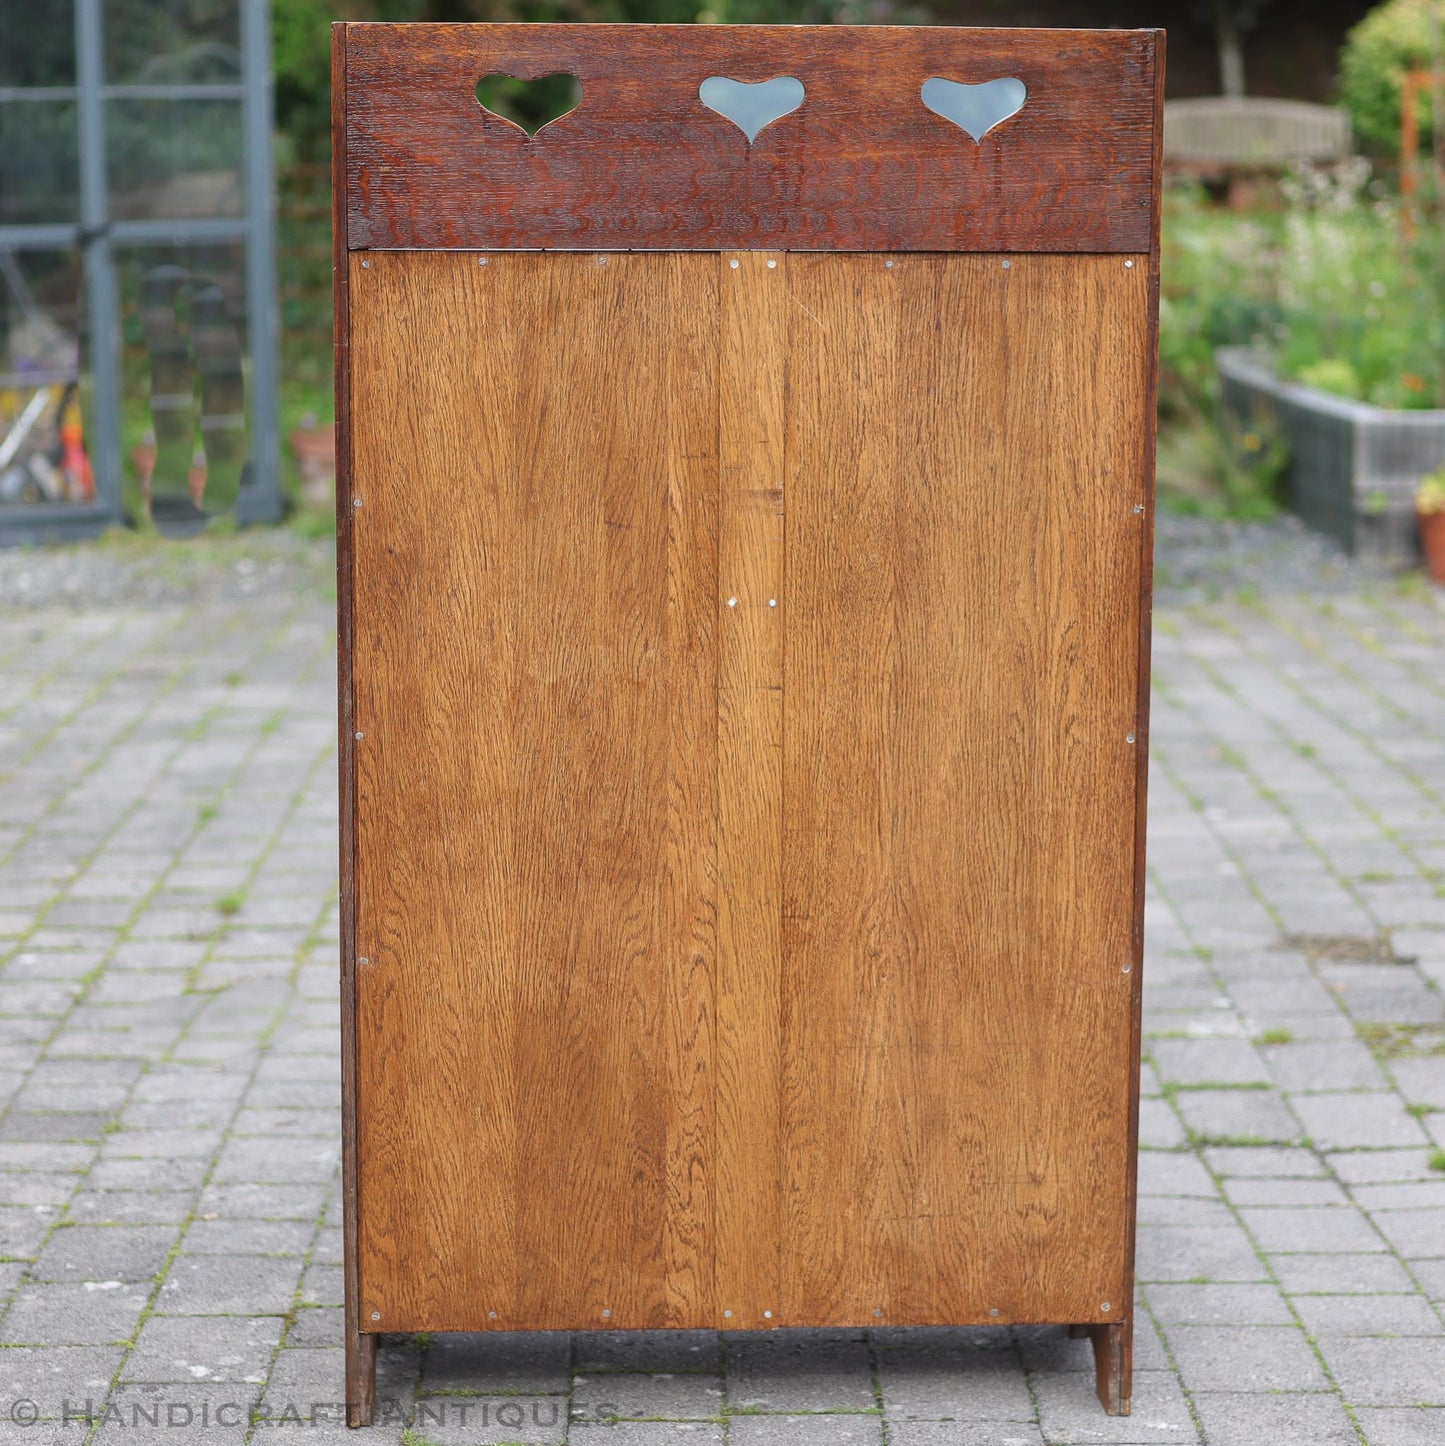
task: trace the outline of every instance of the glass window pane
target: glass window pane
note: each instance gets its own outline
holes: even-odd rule
[[[0,99],[0,225],[55,223],[74,224],[79,218],[79,172],[76,109],[74,101],[9,98]]]
[[[241,74],[238,0],[106,0],[104,7],[105,80],[112,84],[164,84],[237,81]]]
[[[87,446],[90,392],[82,370],[83,268],[79,251],[17,251],[0,249],[0,521],[6,508],[18,505],[83,503],[94,500],[94,484]]]
[[[73,7],[69,0],[51,0],[37,4],[9,0],[0,7],[0,87],[45,87],[70,86],[75,83],[75,29]]]
[[[152,518],[161,529],[184,530],[209,515],[230,511],[242,484],[249,444],[243,245],[239,243],[126,247],[115,250],[122,312],[122,442],[128,511],[142,515],[148,498]]]
[[[109,100],[105,106],[111,219],[224,217],[243,215],[242,162],[242,110],[240,102],[224,100],[125,100]]]

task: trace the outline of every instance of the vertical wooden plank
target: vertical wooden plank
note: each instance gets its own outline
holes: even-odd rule
[[[791,606],[785,687],[785,985],[790,1304],[802,1322],[1104,1320],[1124,1306],[1132,929],[1138,569],[1137,467],[1146,393],[1147,276],[1121,258],[921,257],[794,258],[794,293],[814,326],[794,329],[786,593]]]
[[[376,1338],[361,1331],[359,1292],[357,1142],[357,1051],[355,1005],[355,785],[352,713],[352,615],[350,364],[348,213],[346,185],[346,113],[347,27],[343,21],[331,27],[332,111],[333,326],[335,355],[337,599],[338,678],[339,894],[340,929],[339,972],[341,1053],[345,1391],[348,1425],[369,1426],[374,1414]]]
[[[887,779],[892,764],[888,721],[898,701],[891,690],[896,628],[894,581],[898,300],[896,279],[881,257],[790,257],[791,338],[786,473],[788,532],[784,589],[788,626],[784,696],[784,1100],[786,1219],[783,1275],[786,1318],[793,1323],[864,1321],[888,1298],[890,1232],[879,1233],[862,1219],[903,1215],[901,1092],[894,1090],[897,966],[905,935],[891,884],[895,868]]]
[[[376,254],[353,276],[355,321],[373,365],[355,380],[359,474],[365,457],[369,494],[357,522],[357,730],[366,734],[360,782],[359,933],[371,952],[361,979],[365,1305],[383,1330],[685,1324],[710,1308],[713,973],[715,890],[716,260],[673,256],[450,256]]]
[[[720,322],[718,441],[720,488],[720,534],[716,605],[718,620],[718,823],[717,1084],[717,1324],[734,1329],[758,1329],[780,1320],[782,1162],[780,1129],[781,1037],[782,693],[786,600],[783,596],[785,377],[790,316],[785,254],[746,252],[719,256]]]

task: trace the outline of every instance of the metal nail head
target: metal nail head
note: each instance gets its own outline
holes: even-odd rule
[[[489,258],[485,257],[479,257],[479,265],[484,266],[489,265]]]
[[[362,505],[362,499],[356,497],[353,501],[353,508],[360,508]]]
[[[762,1313],[765,1319],[771,1319],[773,1314],[770,1310],[766,1310]]]
[[[369,964],[369,957],[360,957],[357,962],[361,965],[365,965]]]
[[[777,264],[776,259],[769,259],[767,262],[768,269],[775,269]]]
[[[768,606],[774,608],[777,606],[777,600],[773,598],[769,600]]]
[[[1111,1306],[1110,1302],[1106,1301],[1101,1304],[1101,1311],[1108,1312],[1111,1310]]]
[[[363,260],[361,264],[363,269],[369,269],[371,265],[370,260]],[[375,1316],[372,1318],[380,1318]]]
[[[602,1313],[603,1319],[610,1319],[612,1314],[611,1309],[603,1309]]]
[[[1126,269],[1132,269],[1134,265],[1133,259],[1126,259],[1124,263]]]
[[[364,739],[364,732],[356,732],[354,736],[356,740],[360,741],[360,740]]]
[[[1002,269],[1011,269],[1011,262],[1008,260],[1002,260]]]
[[[371,1319],[374,1321],[379,1321],[381,1318],[380,1312],[374,1311],[371,1314]]]
[[[1143,503],[1136,503],[1133,507],[1133,511],[1136,515],[1141,514],[1146,510]]]
[[[1134,744],[1136,740],[1136,735],[1131,731],[1126,737],[1126,741],[1131,744]]]
[[[497,1318],[497,1313],[494,1311],[489,1311],[488,1318],[494,1320]]]
[[[731,1319],[733,1314],[732,1310],[725,1310],[723,1313],[725,1319]]]
[[[730,262],[730,267],[733,269],[738,269],[740,265],[739,260],[733,258]]]
[[[735,597],[730,597],[727,605],[731,608],[735,608],[738,604],[738,599]]]

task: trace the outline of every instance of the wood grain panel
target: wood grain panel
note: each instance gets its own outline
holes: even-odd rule
[[[784,911],[785,1143],[788,1165],[784,1314],[799,1323],[1102,1320],[1127,1307],[1125,1221],[1130,1168],[1135,750],[1140,533],[1145,498],[1139,463],[1149,400],[1149,273],[1119,257],[791,257],[788,278],[802,321],[792,331],[787,478]]]
[[[357,897],[358,1002],[361,1309],[375,1330],[686,1324],[711,1302],[713,1048],[716,768],[716,258],[682,256],[503,258],[413,254],[352,259],[353,380],[356,594],[354,690],[359,763]]]
[[[1159,111],[1156,83],[1161,32],[829,26],[458,25],[346,24],[348,242],[354,248],[753,249],[1145,252],[1150,246]],[[522,129],[481,109],[474,93],[480,77],[495,72],[528,78],[561,70],[577,75],[585,92],[579,107],[529,138]],[[970,84],[1014,76],[1029,87],[1024,108],[978,141],[922,105],[919,88],[934,75]],[[700,81],[715,74],[750,82],[791,74],[807,89],[802,107],[748,141],[739,128],[698,101]]]
[[[785,407],[790,319],[785,255],[752,252],[720,256],[719,383],[718,443],[721,505],[718,589],[719,641],[719,917],[718,978],[717,1289],[720,1325],[757,1330],[780,1318],[782,1159],[780,1096],[782,1065],[781,1007],[782,699],[785,611],[780,605],[783,575]]]
[[[1140,604],[1147,533],[1152,269],[1137,257],[807,255],[478,256],[382,252],[350,259],[354,702],[360,1311],[376,1330],[1117,1320],[1129,1309],[1137,756]]]

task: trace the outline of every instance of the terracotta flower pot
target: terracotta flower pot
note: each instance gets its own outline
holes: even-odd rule
[[[1436,582],[1445,583],[1445,511],[1420,512],[1420,544],[1425,550],[1425,568]]]

